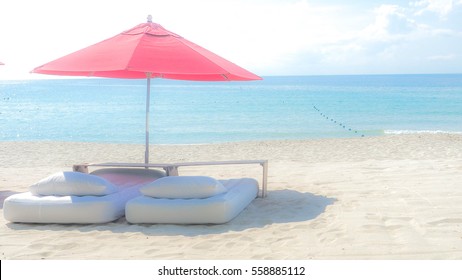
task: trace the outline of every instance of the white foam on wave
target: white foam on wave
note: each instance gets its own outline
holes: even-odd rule
[[[404,134],[453,134],[462,135],[462,132],[460,131],[452,131],[434,130],[385,130],[384,133],[387,134],[397,135]]]

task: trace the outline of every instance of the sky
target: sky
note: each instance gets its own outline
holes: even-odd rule
[[[174,32],[260,76],[281,75],[320,75],[462,73],[462,0],[405,0],[401,1],[365,0],[192,0],[111,0],[39,0],[0,1],[0,62],[6,63],[0,69],[0,79],[16,78],[27,79],[40,78],[45,75],[29,73],[33,68],[60,57],[118,34],[146,20],[148,14],[153,15],[153,21]]]

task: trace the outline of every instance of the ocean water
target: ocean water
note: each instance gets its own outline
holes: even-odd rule
[[[263,77],[263,81],[241,82],[193,82],[156,79],[151,84],[150,131],[151,144],[187,144],[255,140],[363,137],[397,133],[462,133],[462,74],[448,75],[388,75]],[[10,81],[0,81],[0,141],[29,141],[44,140],[125,143],[145,143],[146,80],[134,80],[83,78],[77,79]]]

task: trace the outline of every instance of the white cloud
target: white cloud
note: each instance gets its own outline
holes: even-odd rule
[[[445,61],[449,61],[454,59],[458,56],[454,54],[446,54],[444,55],[434,55],[427,57],[428,60]]]
[[[417,15],[421,15],[426,12],[432,12],[437,14],[441,17],[443,18],[447,16],[453,9],[454,3],[459,4],[462,2],[462,1],[444,0],[420,0],[422,1],[411,2],[411,5],[419,9],[414,13]]]
[[[380,5],[366,13],[370,16],[366,22],[363,18],[363,27],[356,30],[351,30],[346,35],[338,37],[336,41],[330,42],[304,53],[303,57],[313,63],[313,68],[318,70],[325,74],[331,71],[355,73],[419,73],[446,72],[457,71],[462,73],[462,52],[457,46],[461,44],[462,36],[461,28],[455,29],[450,26],[458,26],[453,22],[447,22],[452,18],[437,18],[425,18],[417,15],[416,11],[424,7],[392,5]],[[444,9],[444,5],[438,6],[434,3],[425,6],[446,15],[450,11]],[[318,60],[311,59],[315,55],[320,56]],[[444,67],[443,60],[448,66],[446,71]],[[456,6],[450,12],[455,12]],[[423,64],[423,60],[430,63]]]
[[[394,5],[382,5],[374,10],[375,18],[374,22],[359,32],[359,37],[364,40],[381,41],[389,41],[401,38],[403,34],[410,33],[415,27],[415,22],[406,15],[406,10],[400,6]]]

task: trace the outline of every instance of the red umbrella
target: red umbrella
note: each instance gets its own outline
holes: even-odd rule
[[[209,51],[191,42],[176,34],[165,29],[160,25],[151,21],[150,15],[147,23],[140,24],[113,37],[38,67],[31,71],[35,73],[70,76],[90,76],[114,78],[147,78],[146,131],[146,143],[145,162],[149,163],[149,112],[150,90],[150,78],[157,78],[200,81],[237,81],[260,80],[260,77]]]

